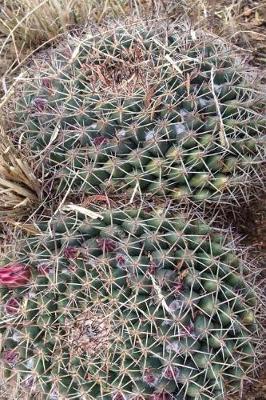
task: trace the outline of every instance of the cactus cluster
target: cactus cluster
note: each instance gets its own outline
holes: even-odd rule
[[[119,400],[219,400],[238,388],[254,361],[256,344],[255,335],[257,328],[255,317],[256,295],[245,279],[247,267],[224,232],[210,227],[206,222],[190,213],[132,208],[108,209],[96,214],[94,220],[77,213],[59,213],[48,222],[39,223],[40,234],[23,240],[14,255],[7,256],[4,266],[0,269],[1,295],[1,320],[5,322],[1,330],[3,341],[1,354],[7,383],[13,379],[30,398],[50,399]]]
[[[253,370],[258,341],[257,294],[248,278],[249,269],[228,230],[220,230],[195,212],[194,205],[214,204],[242,199],[248,184],[259,182],[266,119],[263,113],[266,101],[252,85],[239,62],[222,40],[198,31],[178,29],[164,21],[117,27],[66,40],[57,48],[41,55],[29,70],[28,79],[20,85],[8,112],[12,141],[32,155],[44,197],[54,202],[50,211],[45,201],[33,218],[34,224],[11,248],[0,265],[0,355],[4,384],[17,384],[17,400],[23,392],[27,399],[58,400],[221,400],[240,389],[247,375]],[[96,207],[91,198],[105,199],[105,206]],[[82,205],[67,204],[73,198]],[[185,211],[180,204],[189,202]]]
[[[52,182],[53,194],[65,194],[66,190],[84,193],[124,193],[140,195],[160,195],[180,201],[189,199],[196,202],[221,200],[229,195],[233,198],[244,193],[247,184],[259,180],[259,167],[263,157],[263,147],[262,138],[266,123],[262,113],[265,102],[249,82],[240,64],[231,55],[227,46],[221,41],[197,32],[183,32],[175,27],[151,23],[128,27],[122,27],[71,41],[40,61],[21,91],[21,99],[16,102],[13,117],[13,135],[26,145],[41,163],[44,176]]]

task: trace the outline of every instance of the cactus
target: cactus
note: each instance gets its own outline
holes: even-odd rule
[[[253,367],[257,341],[256,296],[245,278],[248,268],[236,250],[230,236],[189,213],[173,210],[164,211],[145,208],[124,208],[97,210],[91,215],[94,219],[77,212],[58,213],[48,221],[39,222],[40,235],[24,238],[3,262],[7,266],[0,269],[1,297],[2,343],[1,358],[6,383],[16,381],[19,389],[33,398],[48,399],[129,400],[194,400],[218,400],[237,390]],[[5,280],[6,267],[10,272],[15,267],[24,272],[24,280]]]
[[[14,111],[11,115],[13,137],[31,149],[49,182],[48,187],[53,187],[53,196],[69,190],[85,193],[119,192],[130,195],[155,194],[170,197],[178,201],[190,199],[195,202],[207,200],[220,201],[230,195],[231,200],[245,194],[246,184],[259,180],[259,166],[264,157],[262,138],[266,123],[262,113],[265,106],[265,100],[248,80],[248,75],[225,43],[205,33],[193,32],[172,26],[139,23],[136,27],[121,27],[80,38],[73,39],[49,54],[46,61],[42,56],[31,73],[29,81],[22,85],[19,92],[20,100],[14,97],[15,103]]]

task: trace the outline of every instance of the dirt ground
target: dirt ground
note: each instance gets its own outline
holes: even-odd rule
[[[256,257],[262,269],[262,283],[264,286],[264,293],[266,294],[266,194],[262,197],[243,212],[243,218],[238,227],[239,233],[245,235],[245,241],[248,246],[252,246],[254,253],[254,257]],[[266,361],[264,367],[259,371],[259,375],[256,382],[246,386],[241,400],[266,400]],[[234,400],[239,400],[239,396],[235,396]]]
[[[187,0],[188,13],[197,25],[205,27],[231,40],[246,51],[249,56],[249,64],[260,69],[261,83],[266,84],[266,0],[221,0],[194,0],[191,2]],[[261,266],[266,268],[266,194],[260,200],[252,204],[243,214],[244,217],[238,227],[240,232],[246,236],[245,240],[248,245],[252,245],[260,260]],[[258,378],[258,382],[245,389],[241,400],[266,400],[266,371],[265,367]],[[0,58],[0,80],[7,69],[16,59],[16,54],[11,38],[6,45],[4,53]],[[7,37],[0,34],[0,48]],[[0,81],[0,96],[3,89]],[[264,273],[264,279],[266,283],[266,273]],[[234,400],[240,400],[239,396]]]

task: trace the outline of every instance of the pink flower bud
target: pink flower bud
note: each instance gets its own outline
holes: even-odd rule
[[[93,144],[97,147],[102,145],[103,144],[108,143],[108,139],[106,137],[102,136],[100,136],[96,137],[93,141]]]
[[[173,366],[167,366],[163,371],[163,377],[170,380],[173,380],[177,378],[179,374],[179,369],[177,367]]]
[[[144,382],[150,386],[155,386],[158,381],[158,378],[149,367],[145,371],[143,378]]]
[[[6,313],[9,314],[17,314],[19,310],[20,306],[20,304],[17,299],[13,298],[9,298],[7,302],[5,304],[4,308]]]
[[[24,264],[18,262],[14,262],[3,267],[0,267],[0,285],[6,287],[10,289],[20,287],[25,285],[29,283],[31,276],[31,272],[28,266]]]
[[[157,265],[152,261],[151,261],[149,266],[148,269],[148,273],[152,275],[154,275],[156,271],[157,267]]]
[[[35,109],[39,112],[43,112],[45,109],[47,104],[47,100],[43,98],[38,98],[38,97],[34,99],[32,103],[34,108]]]
[[[23,380],[22,385],[24,388],[29,389],[29,388],[32,389],[35,383],[35,378],[33,376],[29,375],[28,375],[26,379]]]
[[[124,255],[120,253],[119,252],[116,256],[117,266],[122,269],[125,269],[126,263],[126,259]]]
[[[116,249],[117,245],[115,241],[111,239],[96,239],[96,241],[100,249],[104,252],[112,252]]]
[[[77,257],[79,253],[79,249],[75,247],[66,247],[64,250],[64,254],[65,258],[69,259],[73,259],[77,258]]]
[[[126,396],[123,394],[118,392],[116,393],[112,396],[112,400],[126,400]]]
[[[11,367],[15,366],[18,361],[19,357],[19,353],[14,350],[6,350],[3,354],[3,358],[5,362],[9,364]]]
[[[52,86],[51,79],[47,77],[44,77],[42,80],[42,86],[47,87],[45,88],[51,89]]]
[[[149,397],[149,400],[169,400],[174,399],[169,393],[162,391],[164,392],[159,393],[155,393]]]

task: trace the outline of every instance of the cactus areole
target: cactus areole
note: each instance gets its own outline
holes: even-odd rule
[[[47,58],[37,61],[28,81],[20,87],[19,100],[14,96],[14,107],[12,135],[21,139],[42,164],[46,178],[50,175],[53,192],[59,194],[69,189],[82,193],[99,194],[119,192],[129,196],[148,195],[166,196],[177,201],[225,201],[230,194],[232,200],[243,196],[248,182],[256,183],[259,178],[259,168],[264,156],[262,137],[265,131],[266,121],[263,111],[265,107],[265,99],[249,80],[243,64],[239,62],[224,42],[205,33],[195,32],[160,23],[140,24],[136,26],[122,27],[76,39],[51,52]]]
[[[17,253],[22,262],[21,266],[30,265],[32,270],[31,282],[24,280],[25,287],[15,284],[6,284],[1,274],[1,321],[8,321],[1,329],[3,339],[1,356],[6,382],[16,380],[18,387],[30,396],[39,396],[43,399],[132,400],[161,400],[224,399],[228,393],[236,391],[253,364],[256,345],[255,295],[245,280],[246,266],[223,233],[214,230],[200,219],[184,214],[148,211],[132,208],[102,211],[100,219],[92,220],[74,213],[56,215],[48,224],[39,225],[42,232],[38,236],[25,239]]]

